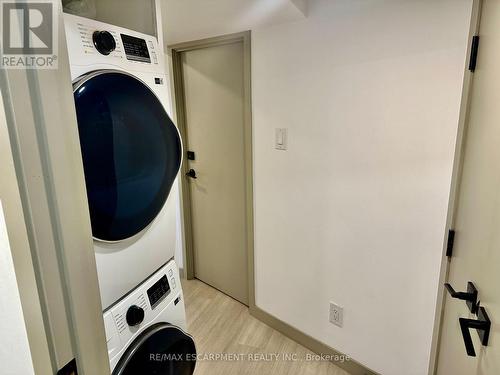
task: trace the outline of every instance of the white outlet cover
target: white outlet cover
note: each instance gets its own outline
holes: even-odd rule
[[[342,327],[343,325],[343,307],[333,302],[330,302],[329,319],[330,323],[331,323],[338,326],[338,327]]]

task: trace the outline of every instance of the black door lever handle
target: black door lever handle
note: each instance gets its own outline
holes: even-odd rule
[[[478,319],[476,320],[473,319],[459,318],[459,322],[467,354],[475,358],[476,354],[474,347],[469,329],[476,329],[479,335],[481,342],[483,346],[487,346],[488,344],[491,323],[489,318],[484,307],[480,307],[478,313]]]
[[[193,169],[190,169],[186,174],[186,176],[191,178],[195,179],[197,178],[196,173],[197,172]]]
[[[465,300],[470,311],[475,314],[478,311],[479,305],[477,302],[478,292],[476,288],[472,282],[468,282],[467,292],[456,292],[452,286],[448,283],[445,283],[444,285],[452,297],[461,300]]]

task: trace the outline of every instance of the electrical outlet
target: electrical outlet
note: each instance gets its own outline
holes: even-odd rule
[[[342,307],[335,303],[331,302],[330,301],[329,321],[334,324],[340,327],[344,326],[343,325],[343,307]]]

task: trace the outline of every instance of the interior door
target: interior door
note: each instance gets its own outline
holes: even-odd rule
[[[500,64],[500,2],[496,0],[485,0],[483,5],[480,29],[480,44],[477,67],[472,85],[470,111],[464,153],[463,172],[460,184],[455,223],[456,234],[448,281],[456,292],[467,292],[467,283],[472,282],[478,290],[478,299],[484,310],[480,310],[476,313],[471,312],[465,300],[451,297],[451,293],[447,293],[438,357],[437,373],[441,375],[493,375],[500,374]],[[491,324],[487,346],[482,345],[479,333],[484,337],[487,324],[484,313],[488,314]],[[473,299],[473,295],[469,293],[454,296],[467,299]],[[471,337],[467,354],[465,344],[468,340],[468,331]],[[480,327],[479,331],[468,326]],[[477,356],[472,356],[471,348]]]
[[[248,304],[245,194],[244,121],[244,75],[243,42],[225,44],[182,52],[182,66],[184,83],[187,142],[188,158],[188,168],[192,170],[188,177],[190,188],[193,246],[194,250],[194,269],[195,277],[222,291],[243,303]]]

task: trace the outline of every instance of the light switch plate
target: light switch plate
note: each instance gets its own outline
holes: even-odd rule
[[[329,319],[330,323],[332,323],[338,326],[338,327],[342,327],[343,325],[343,307],[333,302],[330,302]]]
[[[275,131],[275,149],[280,150],[287,150],[288,140],[287,128],[276,128]]]

